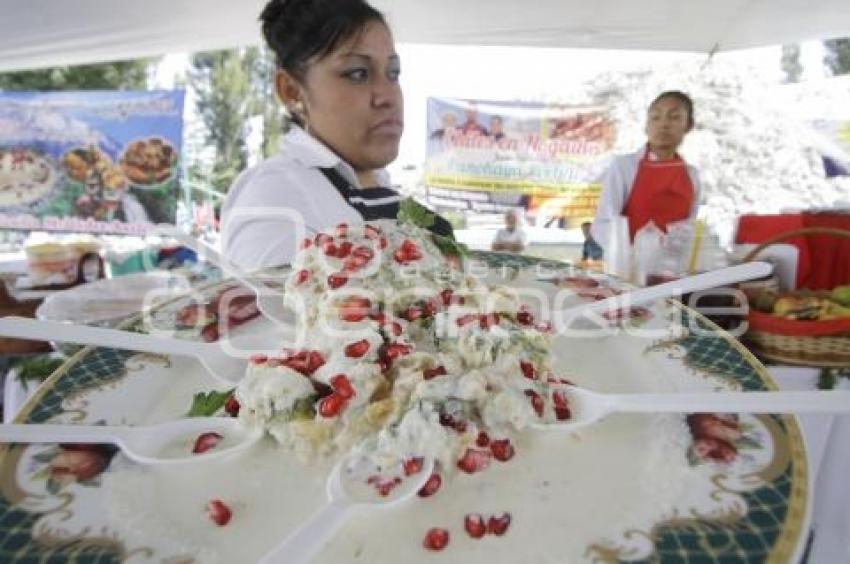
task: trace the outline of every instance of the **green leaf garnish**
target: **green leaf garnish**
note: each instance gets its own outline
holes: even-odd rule
[[[402,223],[409,223],[425,229],[430,228],[435,223],[435,214],[422,205],[411,198],[405,198],[399,205],[399,211],[397,215],[397,220]]]
[[[208,393],[200,392],[194,395],[191,407],[187,415],[189,417],[207,417],[212,416],[224,407],[227,400],[233,392],[235,388],[230,390],[222,392],[214,390]]]

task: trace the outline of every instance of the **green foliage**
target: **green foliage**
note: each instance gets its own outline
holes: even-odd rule
[[[25,91],[92,90],[97,89],[109,90],[118,89],[146,89],[149,68],[153,61],[149,60],[132,60],[98,64],[60,67],[4,73],[0,73],[0,90],[15,91]]]
[[[824,45],[826,52],[824,62],[831,71],[833,75],[840,75],[850,73],[850,38],[837,38],[824,41]]]
[[[400,203],[397,218],[399,222],[412,224],[425,229],[430,228],[434,223],[436,219],[435,214],[422,205],[411,198],[407,198]],[[468,253],[467,247],[451,238],[434,233],[432,236],[432,240],[442,253],[446,256],[465,257]]]
[[[207,131],[206,145],[215,149],[215,158],[208,184],[220,192],[226,192],[235,178],[247,165],[248,151],[245,141],[248,121],[255,116],[262,116],[264,134],[263,153],[268,156],[276,151],[280,133],[280,110],[272,92],[275,67],[271,55],[265,49],[251,48],[201,53],[193,57],[189,80],[197,96],[197,107]]]

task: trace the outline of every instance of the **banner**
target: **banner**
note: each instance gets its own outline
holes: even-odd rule
[[[428,98],[428,143],[425,176],[429,202],[436,206],[497,213],[517,206],[526,208],[529,214],[543,220],[558,218],[589,218],[594,215],[601,189],[600,178],[610,158],[615,138],[615,127],[603,107]]]
[[[174,223],[180,184],[184,91],[81,91],[77,92],[0,92],[0,227],[30,230],[45,230],[142,235],[158,222]]]

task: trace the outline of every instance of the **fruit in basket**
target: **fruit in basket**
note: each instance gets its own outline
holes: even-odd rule
[[[779,297],[777,293],[769,291],[764,291],[752,296],[752,305],[754,309],[761,312],[770,313],[774,311],[774,307]]]
[[[803,320],[829,320],[850,317],[850,308],[836,302],[830,297],[817,296],[811,293],[802,293],[795,295],[788,295],[777,297],[773,303],[772,310],[767,310],[776,315],[790,319]],[[754,307],[762,312],[770,300],[769,296],[764,298],[760,295],[754,299]]]
[[[841,305],[850,307],[850,285],[845,285],[843,286],[839,286],[833,289],[830,296],[831,300]]]

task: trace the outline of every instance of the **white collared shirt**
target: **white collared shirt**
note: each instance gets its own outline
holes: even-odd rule
[[[323,144],[297,126],[293,126],[282,139],[280,152],[240,174],[229,189],[222,208],[222,251],[227,258],[242,269],[249,270],[291,263],[303,238],[311,236],[316,232],[341,223],[360,224],[363,220],[359,213],[351,207],[321,172],[319,168],[334,168],[356,189],[362,189],[353,168]],[[378,171],[379,185],[389,186],[389,178],[385,171]]]
[[[617,156],[613,158],[602,179],[602,189],[595,217],[591,229],[591,235],[596,242],[604,247],[610,239],[612,227],[618,217],[623,216],[625,207],[632,189],[641,161],[649,149],[645,146],[635,152]],[[686,163],[686,167],[694,192],[694,198],[692,207],[689,217],[696,217],[697,212],[701,197],[701,185],[697,169]],[[649,160],[657,160],[654,153],[649,152]]]

